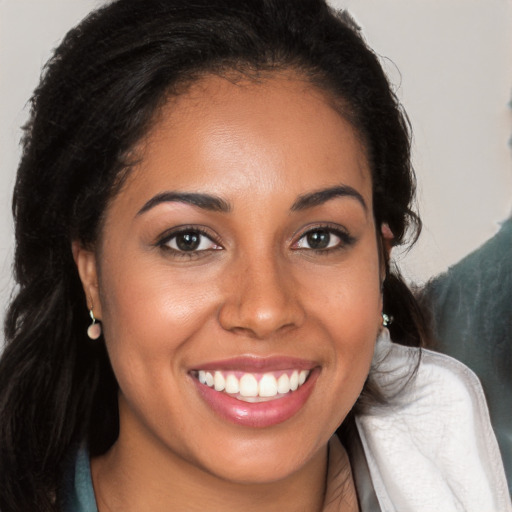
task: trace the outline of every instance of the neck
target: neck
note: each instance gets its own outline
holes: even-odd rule
[[[124,512],[147,510],[156,512],[173,510],[178,511],[185,510],[189,512],[209,510],[227,512],[243,510],[249,512],[265,510],[269,512],[322,511],[325,493],[327,470],[327,445],[320,450],[296,472],[278,481],[254,484],[227,481],[201,469],[166,449],[141,445],[139,437],[136,443],[121,434],[117,442],[104,456],[94,459],[91,463],[93,481],[99,512],[122,510]]]

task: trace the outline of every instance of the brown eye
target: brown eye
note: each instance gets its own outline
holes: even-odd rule
[[[188,229],[189,230],[180,231],[171,235],[159,244],[177,252],[196,252],[221,249],[221,247],[214,242],[210,237],[198,230]]]
[[[179,250],[186,251],[192,251],[196,250],[200,246],[201,240],[201,235],[195,232],[185,232],[179,234],[175,236],[176,245]]]
[[[318,230],[310,232],[306,235],[306,239],[308,244],[311,249],[323,249],[328,248],[331,240],[331,233],[326,230]]]
[[[355,240],[349,233],[339,228],[324,227],[321,226],[311,229],[303,234],[293,246],[292,248],[296,250],[310,250],[328,253],[332,250],[341,249],[345,248],[354,244]]]
[[[333,230],[324,228],[318,228],[307,232],[299,239],[295,246],[296,249],[317,250],[319,251],[324,250],[332,249],[343,245],[343,238],[341,234],[337,234]]]

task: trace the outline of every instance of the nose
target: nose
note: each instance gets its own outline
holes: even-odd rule
[[[274,258],[253,257],[241,259],[237,265],[232,265],[225,280],[226,292],[225,299],[219,311],[219,322],[225,330],[258,339],[270,338],[276,334],[291,330],[300,326],[305,318],[305,313],[299,298],[299,289],[290,270],[285,263],[280,265]]]

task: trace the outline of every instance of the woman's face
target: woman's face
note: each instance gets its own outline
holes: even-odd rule
[[[294,473],[319,455],[356,400],[366,379],[381,321],[380,258],[372,207],[372,185],[365,152],[354,131],[317,89],[290,75],[276,75],[258,83],[243,81],[236,84],[218,77],[207,77],[165,107],[145,140],[136,148],[141,159],[107,210],[101,241],[95,253],[79,249],[77,260],[86,292],[93,298],[95,315],[102,319],[104,337],[120,389],[120,443],[126,440],[228,480],[243,482],[271,482]]]

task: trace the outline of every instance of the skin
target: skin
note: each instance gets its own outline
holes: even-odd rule
[[[73,251],[86,295],[103,327],[104,337],[119,386],[120,438],[106,455],[92,461],[93,480],[100,510],[169,510],[217,510],[322,511],[329,440],[355,402],[365,382],[381,323],[383,267],[372,207],[372,185],[364,149],[351,125],[336,111],[323,93],[291,73],[275,74],[258,83],[207,76],[181,96],[170,100],[137,150],[141,160],[107,210],[101,239],[93,252],[74,242]],[[266,428],[244,427],[222,419],[200,398],[189,371],[205,363],[243,355],[300,357],[314,362],[320,372],[310,397],[298,413],[282,423]],[[230,205],[230,212],[210,211],[184,202],[166,201],[138,213],[148,201],[166,191],[215,194]],[[176,238],[160,243],[168,231],[181,225],[202,227],[210,238],[202,238],[202,250],[184,254],[172,251]],[[340,185],[350,187],[362,197],[337,196],[305,209],[293,210],[292,205],[305,194]],[[330,234],[329,249],[312,250],[305,233],[321,229],[339,230],[346,235]],[[357,509],[348,460],[344,453],[345,510]]]

